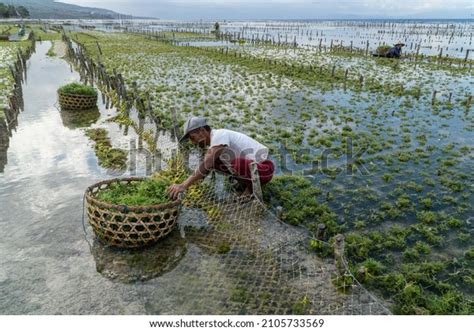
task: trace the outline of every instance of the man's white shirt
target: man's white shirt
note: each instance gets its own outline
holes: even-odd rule
[[[211,132],[211,138],[210,147],[225,145],[227,147],[221,155],[220,159],[223,161],[231,161],[236,158],[244,158],[259,162],[266,160],[268,157],[269,149],[265,146],[252,138],[242,133],[226,129],[213,129]]]

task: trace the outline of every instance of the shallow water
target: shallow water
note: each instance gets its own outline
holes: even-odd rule
[[[271,40],[288,44],[297,43],[300,47],[315,48],[323,47],[329,49],[330,45],[349,47],[352,42],[354,48],[365,49],[369,41],[369,51],[374,51],[380,45],[384,44],[391,45],[400,40],[406,44],[404,51],[408,53],[415,53],[418,45],[420,46],[419,54],[430,55],[438,55],[443,47],[443,54],[451,57],[464,58],[468,43],[472,42],[472,24],[469,20],[461,21],[428,21],[424,22],[396,20],[391,21],[389,26],[374,25],[374,23],[384,23],[369,20],[365,22],[359,21],[334,20],[292,21],[277,20],[273,21],[237,21],[221,22],[220,30],[225,33],[230,33],[248,40]],[[140,27],[150,31],[172,31],[178,29],[206,33],[213,29],[214,22],[149,21]],[[140,22],[135,22],[131,24],[140,26]],[[471,51],[470,59],[473,56]]]
[[[44,56],[50,46],[49,41],[37,46],[37,50],[28,63],[28,83],[24,86],[25,108],[18,118],[19,126],[11,138],[8,153],[8,162],[0,178],[0,203],[2,211],[0,221],[2,228],[0,282],[0,312],[10,314],[51,313],[64,313],[63,304],[71,312],[81,312],[79,294],[92,278],[97,285],[103,283],[99,274],[89,272],[94,267],[87,245],[83,238],[81,220],[82,193],[87,186],[102,177],[92,148],[82,131],[69,129],[63,125],[60,113],[56,108],[56,91],[59,86],[79,79],[78,75],[71,72],[68,64],[62,60]],[[88,272],[88,278],[83,274]]]
[[[202,47],[216,47],[227,46],[231,46],[235,45],[231,43],[226,41],[193,41],[189,42],[180,42],[179,41],[178,46],[183,46]]]
[[[24,87],[25,108],[18,118],[18,127],[9,141],[8,158],[0,178],[0,224],[3,236],[0,240],[0,314],[146,314],[291,313],[295,303],[308,296],[314,306],[308,307],[310,313],[387,313],[382,307],[377,310],[365,292],[357,292],[356,300],[360,304],[348,304],[355,299],[337,293],[329,279],[335,267],[306,252],[307,236],[304,232],[283,225],[268,217],[260,217],[259,207],[253,204],[245,207],[219,204],[226,221],[211,226],[206,214],[198,208],[183,209],[179,222],[181,231],[176,230],[171,236],[158,244],[145,250],[128,252],[105,247],[94,239],[89,227],[83,224],[83,193],[89,185],[113,175],[100,167],[91,144],[85,135],[82,126],[107,127],[114,145],[125,148],[134,137],[131,129],[126,137],[119,125],[103,122],[115,112],[101,104],[99,108],[100,115],[92,114],[78,124],[70,114],[61,113],[56,107],[56,91],[59,86],[80,79],[62,59],[45,57],[51,42],[45,42],[37,46],[37,50],[28,63],[28,82]]]

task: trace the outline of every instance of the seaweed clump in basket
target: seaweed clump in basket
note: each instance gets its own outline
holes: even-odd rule
[[[97,96],[98,95],[96,89],[90,86],[85,85],[78,83],[72,83],[62,86],[58,91],[59,93],[71,95],[95,96]]]
[[[97,194],[96,198],[104,202],[118,205],[137,206],[157,205],[171,202],[166,191],[170,185],[182,182],[186,179],[186,172],[180,167],[170,167],[170,168],[155,174],[149,179],[143,181],[130,183],[126,185],[119,182],[112,184],[105,190],[101,191]]]

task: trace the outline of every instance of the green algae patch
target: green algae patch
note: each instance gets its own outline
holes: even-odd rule
[[[86,135],[95,143],[94,147],[96,155],[99,160],[99,165],[105,168],[109,169],[120,170],[125,170],[127,163],[127,152],[121,149],[113,148],[108,134],[107,130],[100,128],[95,129],[90,129],[86,131]]]

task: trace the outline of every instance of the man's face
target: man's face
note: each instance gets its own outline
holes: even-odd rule
[[[194,130],[189,133],[189,138],[191,142],[195,145],[203,148],[206,147],[206,140],[208,132],[203,128],[199,128],[195,130]]]

